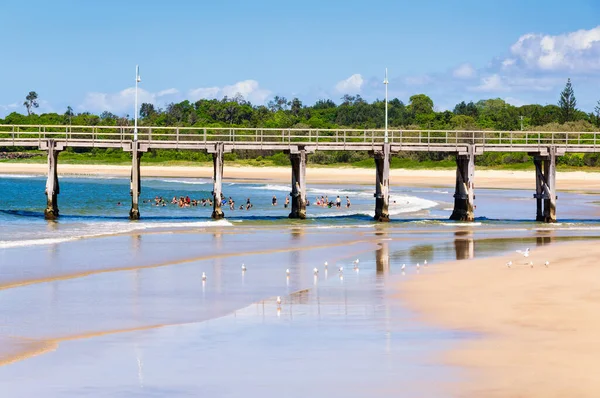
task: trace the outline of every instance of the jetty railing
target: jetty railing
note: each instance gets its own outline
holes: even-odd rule
[[[342,144],[346,145],[383,144],[385,139],[385,131],[380,129],[305,129],[283,128],[258,128],[188,127],[139,126],[138,131],[138,141],[143,143],[180,144],[220,142],[244,144],[301,144]],[[490,147],[556,146],[561,147],[575,146],[594,147],[600,146],[600,132],[495,131],[483,130],[420,130],[392,129],[388,132],[388,142],[392,144],[428,146],[436,146],[466,144]],[[116,144],[132,141],[134,134],[132,126],[79,126],[57,125],[0,125],[0,145],[16,145],[28,142],[32,144],[50,139],[83,143],[97,144],[108,143]]]

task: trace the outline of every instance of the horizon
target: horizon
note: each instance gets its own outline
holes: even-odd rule
[[[228,4],[198,4],[187,0],[171,7],[159,1],[121,3],[111,0],[98,4],[73,4],[65,0],[49,4],[35,0],[25,5],[15,1],[6,6],[8,18],[6,30],[20,33],[5,44],[5,54],[19,54],[18,61],[1,63],[0,68],[4,82],[0,97],[0,118],[14,111],[24,114],[23,100],[30,91],[38,92],[40,105],[36,113],[64,113],[69,105],[77,113],[87,112],[98,114],[107,111],[119,116],[134,115],[135,65],[140,65],[139,104],[146,102],[165,109],[167,103],[229,97],[239,94],[254,105],[264,105],[275,96],[298,97],[305,105],[328,99],[338,104],[342,95],[359,95],[370,103],[384,98],[384,68],[389,70],[389,99],[397,98],[407,105],[410,96],[423,93],[433,100],[436,111],[452,110],[457,103],[499,98],[514,106],[534,104],[555,106],[567,80],[571,78],[580,110],[590,114],[600,99],[597,89],[600,85],[600,26],[593,16],[600,14],[600,5],[590,0],[575,0],[567,9],[559,8],[559,1],[522,3],[512,0],[504,2],[503,7],[467,0],[460,6],[438,2],[419,4],[378,1],[366,8],[358,1],[320,3],[310,0],[301,6],[285,5],[270,1],[250,5],[238,0]],[[425,23],[419,18],[405,18],[406,15],[426,15]],[[131,23],[135,15],[140,24]],[[303,29],[309,20],[310,29]]]

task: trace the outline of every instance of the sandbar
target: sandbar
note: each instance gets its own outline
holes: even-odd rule
[[[394,169],[390,170],[390,184],[397,186],[430,187],[451,187],[455,185],[456,174],[454,170],[441,169],[423,170]],[[308,184],[373,184],[375,179],[375,169],[359,168],[338,168],[308,167],[306,175]],[[521,189],[535,189],[535,171],[485,170],[475,170],[475,187],[486,188]],[[260,183],[288,183],[291,179],[291,167],[270,167],[224,166],[224,178],[231,181],[240,181]],[[143,177],[156,177],[213,178],[213,168],[209,166],[142,166],[141,173]],[[576,191],[600,191],[600,173],[592,172],[576,171],[574,172],[557,172],[557,189]],[[76,165],[59,163],[58,168],[59,175],[81,175],[86,176],[103,175],[129,177],[131,171],[129,166],[107,165]],[[0,174],[47,174],[47,166],[43,164],[11,163],[0,163]]]
[[[448,386],[448,392],[461,397],[600,397],[600,380],[596,373],[600,358],[600,277],[597,261],[600,256],[600,245],[596,242],[579,242],[533,248],[531,256],[527,259],[515,252],[503,257],[460,261],[432,267],[419,274],[411,273],[407,281],[398,284],[399,296],[417,312],[419,318],[433,325],[464,331],[472,331],[477,335],[443,355],[440,361],[466,368],[470,376],[464,381]],[[509,268],[505,265],[511,259],[514,264]],[[545,268],[544,261],[549,261],[550,265]],[[533,269],[529,264],[533,260]]]

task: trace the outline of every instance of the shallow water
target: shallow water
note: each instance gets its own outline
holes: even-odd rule
[[[561,193],[558,206],[559,224],[549,225],[531,222],[536,208],[530,192],[517,190],[478,190],[476,223],[447,222],[453,194],[443,189],[393,187],[392,223],[376,224],[369,217],[374,202],[370,186],[311,187],[311,193],[351,196],[351,211],[308,207],[309,221],[287,220],[288,209],[269,205],[273,194],[282,199],[287,187],[262,184],[229,184],[225,195],[251,198],[256,206],[250,211],[227,212],[227,221],[211,222],[209,208],[142,207],[142,222],[127,221],[128,207],[115,204],[128,201],[128,181],[110,178],[61,178],[60,221],[44,222],[44,178],[0,178],[0,366],[0,388],[10,396],[216,396],[271,396],[342,395],[350,397],[377,396],[448,396],[447,384],[462,378],[460,371],[437,363],[439,351],[472,336],[468,333],[436,329],[420,323],[393,294],[406,278],[417,278],[449,260],[486,256],[575,239],[594,239],[598,236],[597,194]],[[194,198],[208,197],[212,186],[204,180],[150,179],[143,181],[143,197],[188,195]],[[279,310],[275,300],[278,295],[284,300]],[[426,259],[430,265],[415,268]],[[361,260],[355,271],[354,259]]]

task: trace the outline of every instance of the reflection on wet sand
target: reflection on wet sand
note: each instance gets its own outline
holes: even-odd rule
[[[455,234],[454,244],[456,256],[456,260],[473,259],[475,255],[475,245],[472,233],[471,231],[456,231]]]
[[[390,267],[390,261],[389,246],[388,241],[383,241],[379,243],[380,248],[375,251],[376,255],[376,270],[378,274],[385,274],[389,273]]]

